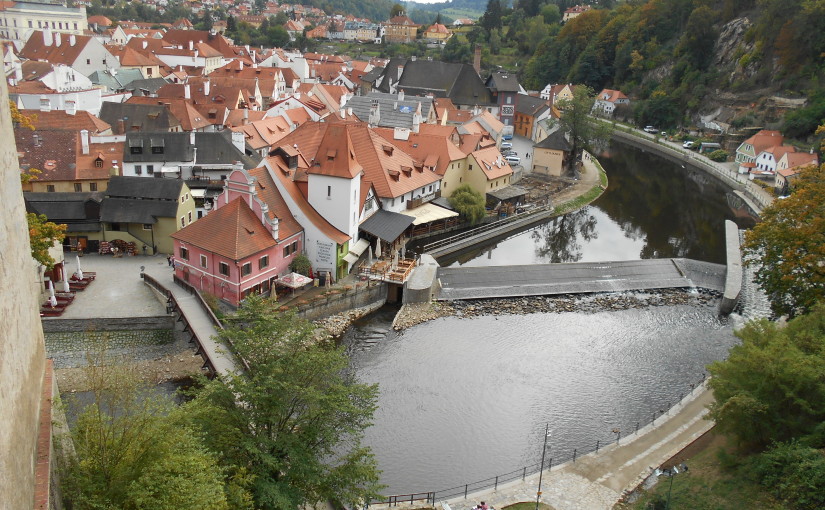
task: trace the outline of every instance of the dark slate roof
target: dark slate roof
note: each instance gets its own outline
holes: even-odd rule
[[[377,78],[384,72],[384,68],[380,67],[375,67],[367,73],[361,76],[360,81],[367,83],[374,83]]]
[[[399,64],[404,67],[400,81],[397,86],[398,90],[404,90],[406,94],[423,96],[431,93],[437,97],[449,97],[454,104],[468,106],[477,105],[486,105],[494,103],[491,92],[469,64],[446,63],[438,61],[420,60],[409,60],[393,58],[386,67],[381,84],[377,89],[383,92],[389,92],[389,77],[395,83]]]
[[[546,100],[536,97],[521,94],[517,96],[516,105],[516,112],[531,116],[536,116],[544,110],[549,108]]]
[[[143,132],[127,133],[124,149],[124,162],[156,162],[160,163],[173,161],[182,162],[192,162],[195,156],[194,148],[197,148],[197,166],[207,166],[211,164],[231,164],[237,161],[241,162],[245,169],[256,168],[261,158],[256,154],[249,156],[239,150],[231,141],[232,131],[227,130],[220,132],[195,132],[195,146],[190,143],[190,133],[182,132]],[[130,147],[139,146],[143,147],[142,153],[133,155]],[[152,146],[163,145],[163,153],[152,153]]]
[[[154,200],[169,200],[176,203],[180,195],[183,182],[177,179],[149,178],[143,177],[121,176],[112,176],[109,182],[104,201],[111,198]]]
[[[405,95],[404,101],[399,101],[398,95],[372,91],[364,96],[354,96],[347,102],[346,107],[352,108],[354,115],[364,122],[368,122],[372,101],[378,101],[380,118],[377,125],[383,127],[397,127],[411,129],[413,125],[413,118],[419,102],[421,105],[422,124],[426,120],[433,105],[432,98]]]
[[[560,130],[558,130],[553,132],[547,137],[533,146],[537,148],[543,148],[563,151],[568,152],[572,150],[572,147]]]
[[[360,224],[359,229],[370,234],[374,235],[384,241],[389,242],[395,241],[414,220],[413,217],[380,209],[366,220]]]
[[[503,92],[518,92],[520,88],[516,74],[505,71],[496,71],[489,77],[485,85],[492,90]]]
[[[487,192],[487,195],[501,201],[505,201],[520,197],[527,196],[528,191],[520,186],[506,186],[493,191]]]
[[[454,210],[454,209],[450,203],[448,198],[444,196],[442,196],[430,201],[434,204],[449,210]]]
[[[103,192],[25,192],[24,196],[27,212],[46,215],[52,222],[64,223],[98,218],[87,218],[87,202],[91,201],[99,204],[103,198]]]
[[[113,91],[118,91],[123,90],[125,85],[135,80],[143,77],[142,72],[138,69],[125,69],[118,69],[116,73],[108,70],[103,70],[95,71],[87,77],[96,85],[101,85],[107,87]]]
[[[132,92],[132,96],[139,96],[154,95],[158,89],[170,82],[168,82],[163,78],[155,77],[157,78],[140,79],[136,79],[128,83],[124,88],[127,91]]]
[[[172,115],[168,108],[162,105],[151,105],[128,103],[118,103],[103,101],[99,117],[112,126],[113,133],[120,134],[137,131],[167,131],[171,128],[180,126],[180,121]],[[123,120],[123,130],[120,129],[119,120]]]

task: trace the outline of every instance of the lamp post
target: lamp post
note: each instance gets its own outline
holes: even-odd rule
[[[540,473],[538,486],[537,493],[536,506],[536,510],[538,510],[540,497],[542,493],[541,488],[543,471],[548,438],[551,434],[548,423],[545,430],[541,460]]]

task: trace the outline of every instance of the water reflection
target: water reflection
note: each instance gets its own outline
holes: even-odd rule
[[[448,256],[438,261],[444,265],[470,265],[475,266],[585,261],[630,260],[654,258],[683,257],[718,263],[725,262],[724,225],[726,219],[734,220],[741,228],[751,227],[755,222],[741,206],[741,201],[731,200],[725,187],[705,172],[682,166],[628,146],[614,146],[599,157],[609,177],[609,185],[606,193],[590,206],[533,228],[456,255]]]

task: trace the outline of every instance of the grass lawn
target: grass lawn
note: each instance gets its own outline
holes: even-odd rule
[[[726,438],[711,431],[668,463],[666,467],[683,462],[688,465],[689,471],[673,476],[670,503],[670,510],[791,510],[778,502],[759,485],[752,481],[742,469],[724,467],[717,453],[722,449],[730,453],[735,453],[727,444]],[[631,510],[664,509],[671,480],[663,475],[656,486],[642,493],[641,497],[633,503],[618,503],[613,510]]]

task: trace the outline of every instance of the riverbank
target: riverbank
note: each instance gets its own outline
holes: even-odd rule
[[[400,331],[428,321],[447,316],[466,318],[485,316],[512,315],[527,315],[537,313],[559,313],[568,312],[591,313],[636,309],[661,306],[689,305],[694,306],[715,306],[721,296],[719,292],[703,290],[663,289],[655,291],[611,293],[607,294],[551,296],[533,296],[529,297],[409,304],[403,305],[393,322],[393,330]]]

